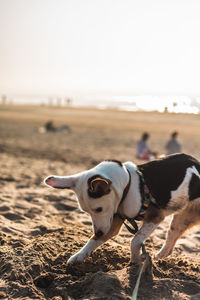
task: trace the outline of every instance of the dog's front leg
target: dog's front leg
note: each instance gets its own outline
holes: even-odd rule
[[[92,253],[95,249],[101,245],[109,239],[118,234],[119,231],[123,223],[123,222],[117,215],[115,216],[114,216],[112,224],[110,229],[108,233],[100,237],[92,236],[79,252],[71,256],[67,262],[69,264],[71,264],[81,262]]]
[[[95,236],[94,236],[90,238],[86,244],[82,247],[80,251],[73,255],[68,259],[67,264],[71,264],[81,262],[88,256],[90,255],[93,250],[94,250],[104,242],[105,241],[99,240],[101,239],[96,239]]]

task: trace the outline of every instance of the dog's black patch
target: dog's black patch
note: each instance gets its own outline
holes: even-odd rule
[[[194,174],[193,173],[189,186],[189,200],[193,200],[199,197],[200,197],[200,180],[198,176]]]
[[[113,160],[109,159],[105,161],[110,162],[116,163],[120,166],[122,167],[123,166],[122,162],[121,162],[117,160]]]
[[[162,159],[155,160],[144,164],[138,165],[138,169],[142,172],[146,183],[152,195],[156,200],[156,203],[162,208],[166,207],[170,199],[171,192],[177,189],[182,182],[186,174],[187,168],[194,166],[200,173],[200,163],[194,158],[188,155],[184,154],[175,154],[166,157]],[[190,184],[190,192],[191,190],[190,200],[194,199],[200,195],[200,181],[197,182],[197,178],[193,177]],[[198,186],[197,188],[196,183]]]
[[[88,179],[88,195],[92,198],[99,198],[109,193],[110,193],[110,187],[111,181],[98,174],[96,174]],[[95,183],[93,183],[94,180],[99,178],[100,180],[95,181]]]

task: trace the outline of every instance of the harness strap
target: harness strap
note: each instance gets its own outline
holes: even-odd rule
[[[135,222],[134,218],[130,218],[123,216],[118,213],[115,214],[118,216],[122,221],[123,219],[123,222],[127,229],[130,233],[134,234],[138,231],[138,227],[136,222]],[[131,183],[131,175],[129,170],[127,168],[127,171],[129,175],[129,179],[128,183],[125,188],[123,192],[121,200],[119,205],[124,201],[128,193]],[[129,221],[129,222],[132,226],[131,228],[126,222],[125,224],[125,220]]]
[[[140,221],[144,219],[145,213],[147,209],[151,202],[152,203],[156,205],[157,205],[155,198],[151,195],[150,191],[146,183],[145,182],[142,172],[139,170],[136,171],[139,176],[140,179],[142,199],[142,205],[140,210],[138,214],[134,219]]]
[[[132,234],[136,234],[138,230],[138,226],[134,219],[135,218],[132,218],[124,217],[117,213],[116,215],[122,220],[124,224],[128,231]],[[126,222],[125,224],[125,222],[126,219],[132,226],[131,228]]]
[[[123,202],[127,195],[130,187],[131,181],[131,175],[129,170],[127,168],[127,171],[129,175],[129,181],[124,190],[123,193],[120,203],[121,204]]]
[[[136,170],[137,174],[139,175],[141,188],[142,201],[142,205],[140,210],[137,216],[133,218],[129,218],[125,216],[121,216],[118,212],[116,215],[118,215],[123,222],[127,229],[130,233],[134,234],[138,231],[138,227],[136,222],[135,221],[135,220],[140,221],[144,219],[144,216],[147,209],[150,203],[157,205],[155,198],[152,196],[147,185],[146,184],[142,173],[140,170]],[[129,176],[129,181],[123,192],[122,198],[121,199],[120,204],[123,202],[127,195],[130,187],[131,181],[131,175],[129,170],[127,169]],[[126,220],[130,223],[132,227],[130,227],[126,222],[125,224],[125,220]]]

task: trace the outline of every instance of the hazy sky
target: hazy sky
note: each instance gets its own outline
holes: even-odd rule
[[[128,92],[144,94],[167,94],[200,95],[200,0],[0,0],[0,93],[63,93],[70,90],[87,91],[98,91],[111,90],[115,92]]]

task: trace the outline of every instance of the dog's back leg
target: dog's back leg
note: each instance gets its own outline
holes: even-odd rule
[[[177,214],[174,215],[171,223],[170,228],[167,234],[167,238],[165,243],[161,249],[156,256],[156,258],[162,258],[166,257],[172,253],[174,247],[176,242],[185,231],[189,228],[195,225],[200,222],[200,207],[199,209],[200,200],[194,200],[196,203],[191,203],[182,211]],[[198,206],[198,208],[196,205],[197,202]]]

